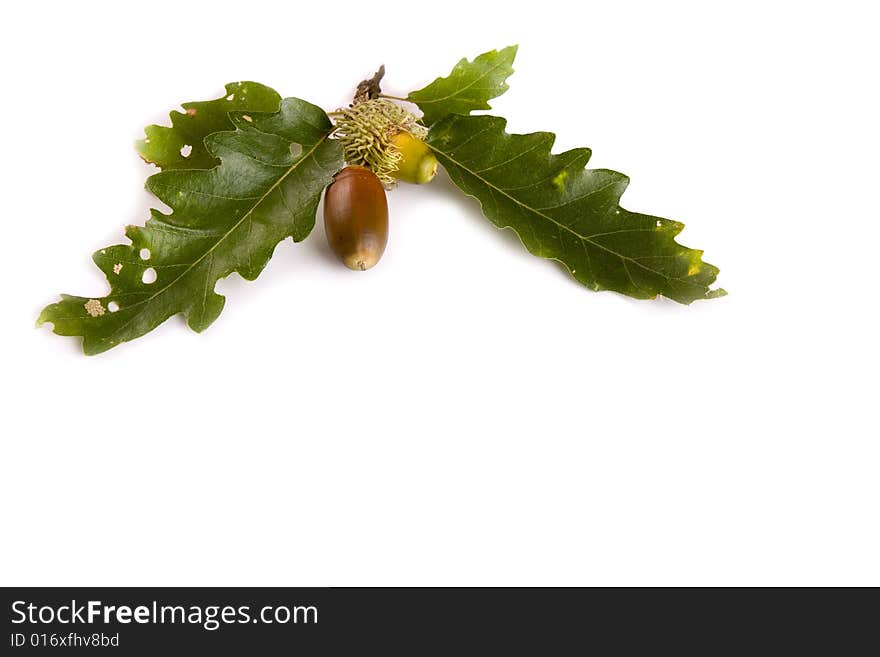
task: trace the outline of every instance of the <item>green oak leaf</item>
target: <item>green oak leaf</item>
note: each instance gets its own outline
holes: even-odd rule
[[[322,109],[299,99],[286,98],[276,113],[234,112],[228,115],[234,130],[215,133],[204,139],[208,155],[221,161],[219,166],[208,170],[182,169],[158,172],[147,180],[147,188],[174,211],[167,215],[154,209],[144,227],[129,226],[125,232],[132,244],[110,246],[95,253],[92,258],[109,280],[112,291],[101,299],[63,295],[61,301],[44,308],[37,323],[52,322],[56,334],[82,336],[85,354],[97,354],[148,332],[173,315],[183,312],[191,329],[202,332],[220,313],[226,299],[214,291],[216,281],[236,271],[247,280],[255,279],[271,257],[277,243],[289,236],[301,242],[312,230],[321,193],[342,165],[341,146],[328,138],[333,126]]]
[[[550,152],[556,136],[552,133],[512,134],[505,132],[506,120],[496,117],[451,115],[431,128],[427,142],[457,187],[480,202],[484,213],[497,227],[513,229],[531,254],[561,261],[576,280],[594,290],[610,289],[636,298],[651,298],[661,295],[682,303],[725,295],[722,289],[709,290],[720,270],[701,260],[702,252],[682,246],[673,239],[685,226],[677,221],[631,212],[620,207],[619,200],[629,182],[625,174],[603,169],[584,169],[592,152],[584,147],[555,155]]]
[[[499,50],[493,50],[477,56],[471,63],[464,58],[457,63],[448,77],[438,79],[422,89],[410,93],[407,100],[416,104],[424,115],[422,120],[425,125],[429,126],[450,114],[468,114],[474,110],[491,109],[487,101],[504,93],[509,88],[505,81],[513,72],[512,64],[517,51],[517,45]]]
[[[213,133],[233,129],[228,113],[232,111],[251,112],[277,112],[281,102],[281,96],[272,89],[256,82],[234,82],[226,85],[226,95],[214,100],[182,103],[183,112],[172,111],[170,115],[172,127],[149,125],[144,130],[146,138],[136,142],[136,149],[144,160],[163,169],[207,169],[218,165],[218,160],[209,153],[204,142],[205,137]]]

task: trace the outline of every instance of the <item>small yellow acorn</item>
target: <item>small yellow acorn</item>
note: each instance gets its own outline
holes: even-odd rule
[[[419,138],[406,131],[401,131],[391,137],[391,143],[399,150],[401,157],[397,164],[397,169],[391,172],[394,177],[405,182],[419,184],[430,182],[436,175],[439,162],[426,144]]]

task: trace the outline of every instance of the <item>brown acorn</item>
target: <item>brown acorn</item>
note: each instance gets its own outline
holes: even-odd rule
[[[366,167],[350,165],[335,175],[333,182],[326,189],[324,203],[324,220],[326,237],[332,250],[348,268],[355,270],[367,270],[379,261],[386,247],[388,234],[388,211],[385,191],[378,177]]]

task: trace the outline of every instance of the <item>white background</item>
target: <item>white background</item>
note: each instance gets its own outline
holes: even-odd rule
[[[2,11],[2,83],[2,414],[0,583],[8,585],[660,585],[880,585],[877,371],[878,185],[877,19],[871,3],[504,3],[170,2],[139,3],[12,3]],[[332,260],[320,224],[303,244],[283,243],[258,281],[223,280],[226,309],[209,331],[197,336],[176,317],[149,335],[98,357],[82,357],[78,341],[33,328],[35,316],[61,292],[101,296],[106,283],[89,258],[94,249],[123,240],[122,226],[143,221],[152,202],[142,185],[153,169],[139,160],[131,143],[181,101],[215,98],[229,80],[254,79],[332,109],[346,103],[356,82],[386,63],[386,91],[403,95],[447,73],[459,58],[519,42],[510,91],[492,104],[514,132],[555,131],[557,151],[585,144],[594,150],[591,166],[623,170],[633,179],[624,206],[686,222],[680,240],[719,266],[728,298],[686,306],[587,291],[553,264],[526,254],[513,234],[496,231],[444,176],[427,188],[402,187],[391,194],[392,232],[384,260],[368,273],[350,272]]]

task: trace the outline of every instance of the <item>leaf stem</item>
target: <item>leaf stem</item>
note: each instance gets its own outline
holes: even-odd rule
[[[382,98],[401,101],[406,102],[412,102],[405,98],[404,98],[397,96],[386,94],[379,94],[379,97]]]

